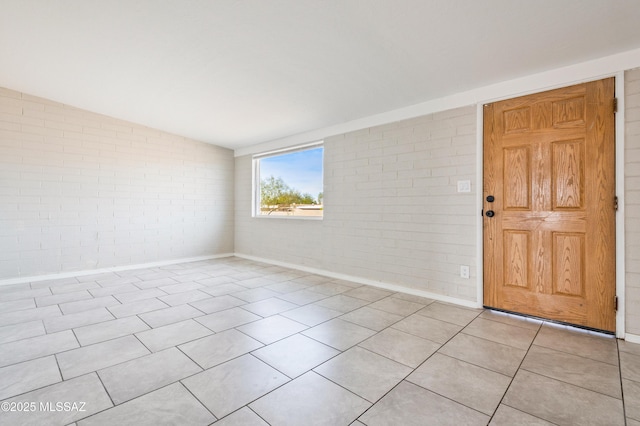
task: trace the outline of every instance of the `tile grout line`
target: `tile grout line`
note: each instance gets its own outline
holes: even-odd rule
[[[513,383],[518,373],[521,369],[524,362],[532,347],[534,342],[541,330],[544,323],[543,321],[539,326],[534,337],[532,338],[531,342],[528,347],[525,354],[522,359],[518,365],[518,367],[505,390],[493,413],[490,417],[490,421],[493,419],[498,409],[503,403],[505,397]],[[525,413],[536,417],[538,417],[529,413]]]

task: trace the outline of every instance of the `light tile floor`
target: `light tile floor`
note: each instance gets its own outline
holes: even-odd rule
[[[0,287],[0,424],[5,425],[257,425],[620,425],[640,425],[640,347],[605,335],[484,310],[467,308],[237,258],[223,259]]]

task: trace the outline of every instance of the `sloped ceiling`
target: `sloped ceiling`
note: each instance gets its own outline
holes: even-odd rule
[[[0,0],[0,86],[10,88],[229,148],[236,149],[380,113],[486,85],[640,47],[640,2],[634,0],[141,0]]]

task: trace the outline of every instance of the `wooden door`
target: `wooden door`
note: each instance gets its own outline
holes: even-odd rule
[[[484,304],[489,307],[526,314],[608,331],[615,331],[615,203],[614,78],[602,80],[489,104],[484,106],[484,182],[483,186],[484,278]]]

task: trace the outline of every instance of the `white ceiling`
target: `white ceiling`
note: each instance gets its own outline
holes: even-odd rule
[[[229,148],[236,149],[377,114],[483,86],[640,47],[640,0],[171,0],[0,0],[0,86],[10,88]]]

